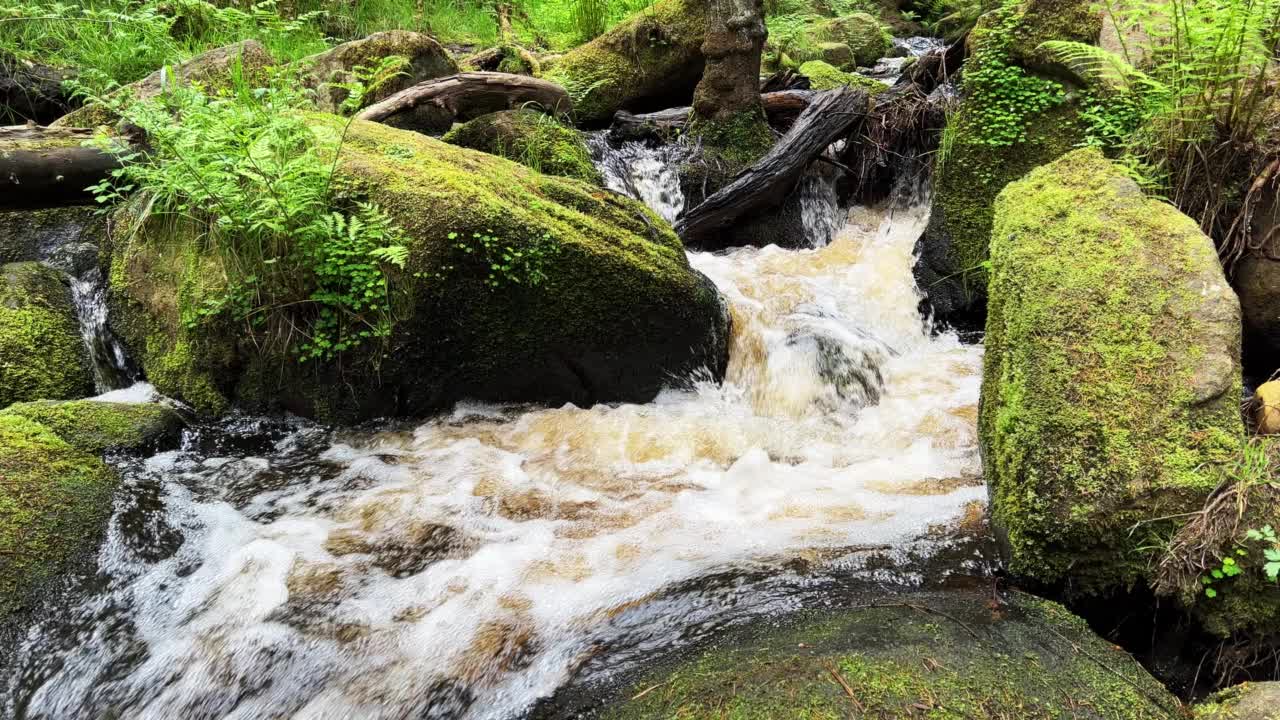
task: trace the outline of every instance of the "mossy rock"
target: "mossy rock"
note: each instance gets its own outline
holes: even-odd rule
[[[950,592],[879,598],[861,607],[806,612],[778,621],[759,621],[722,638],[711,648],[649,673],[627,687],[599,714],[609,720],[638,720],[644,718],[806,718],[812,720],[930,718],[989,720],[993,718],[1154,720],[1172,717],[1179,703],[1130,656],[1094,635],[1085,623],[1059,605],[1017,592],[1010,593],[1002,607],[991,609],[989,592]]]
[[[39,260],[44,258],[53,247],[93,239],[84,237],[101,224],[96,208],[81,206],[35,210],[18,210],[0,211],[0,264]]]
[[[82,451],[97,454],[110,450],[151,450],[171,444],[185,426],[181,416],[171,408],[157,403],[124,403],[89,400],[69,401],[37,401],[14,404],[0,411],[0,415],[16,415],[40,423],[69,444]]]
[[[141,100],[160,95],[166,84],[199,82],[212,91],[228,88],[237,69],[251,84],[265,81],[269,69],[276,62],[262,44],[254,40],[247,40],[210,50],[172,67],[159,69],[142,79],[118,89],[111,94],[111,98],[131,97]],[[90,103],[52,122],[51,127],[94,127],[114,124],[119,119],[109,108],[97,103]]]
[[[370,343],[331,364],[301,364],[285,350],[263,351],[262,338],[246,337],[243,327],[218,322],[184,323],[206,299],[221,292],[227,272],[216,254],[205,252],[197,233],[184,233],[171,222],[140,221],[125,209],[117,219],[110,277],[109,302],[113,327],[133,350],[150,381],[164,394],[182,399],[205,413],[221,412],[233,398],[251,407],[283,407],[310,417],[347,421],[382,415],[420,415],[463,399],[589,404],[605,401],[648,401],[668,382],[703,367],[720,376],[727,361],[728,310],[713,284],[690,267],[681,242],[661,219],[637,202],[579,181],[545,175],[503,158],[458,147],[412,132],[357,120],[348,131],[337,171],[345,194],[377,202],[406,233],[409,258],[403,273],[393,278],[393,312],[399,321],[385,343]],[[479,234],[501,251],[545,249],[541,283],[499,275],[495,286]],[[334,116],[316,114],[312,126],[324,145],[337,143],[344,121]]]
[[[845,86],[864,88],[873,94],[877,94],[889,88],[885,83],[855,73],[845,72],[824,61],[814,60],[803,63],[797,71],[809,79],[812,90],[830,90]]]
[[[1193,709],[1194,720],[1280,720],[1280,682],[1247,682],[1219,692],[1199,703]]]
[[[593,123],[608,121],[618,109],[644,111],[688,104],[702,73],[703,59],[701,47],[705,33],[707,8],[706,0],[659,0],[598,38],[563,55],[543,74],[546,79],[559,83],[570,93],[578,121]]]
[[[344,88],[332,87],[332,83],[349,83],[356,79],[354,73],[357,67],[373,68],[386,58],[396,56],[404,58],[408,63],[400,74],[382,84],[363,98],[362,106],[367,106],[423,81],[455,74],[460,70],[451,54],[431,36],[420,33],[402,30],[391,30],[372,34],[364,38],[341,44],[327,51],[297,61],[296,66],[306,80],[308,86],[316,90],[316,107],[325,112],[339,112],[341,104],[349,94]]]
[[[866,13],[859,12],[815,23],[797,35],[781,50],[795,62],[803,63],[812,60],[827,60],[823,51],[832,44],[839,44],[848,47],[851,56],[848,62],[849,67],[873,65],[879,59],[886,56],[892,46],[892,37],[887,28],[876,18]]]
[[[993,520],[1014,574],[1046,583],[1066,582],[1076,593],[1105,593],[1148,579],[1153,541],[1175,531],[1175,519],[1196,511],[1223,480],[1223,470],[1240,456],[1242,442],[1239,305],[1223,275],[1212,241],[1191,220],[1166,203],[1144,197],[1136,183],[1095,149],[1073,152],[1009,185],[997,198],[991,248],[992,269],[979,428]]]
[[[488,114],[456,127],[441,138],[444,142],[511,159],[545,174],[573,178],[599,185],[601,180],[582,135],[577,131],[560,123],[556,118],[531,109],[518,109]]]
[[[0,414],[0,619],[24,607],[34,594],[82,555],[91,550],[111,512],[111,498],[118,478],[99,458],[75,448],[41,424],[17,414]]]
[[[0,408],[16,402],[40,399],[76,399],[91,395],[94,389],[90,361],[80,332],[67,281],[58,271],[33,262],[9,263],[0,268]]]
[[[958,109],[950,115],[935,168],[930,220],[918,243],[915,275],[935,317],[960,324],[981,324],[985,306],[987,282],[986,264],[992,225],[992,209],[995,198],[1007,184],[1079,146],[1085,138],[1077,103],[1072,99],[1070,74],[1047,64],[1035,49],[1041,41],[1053,39],[1095,43],[1102,27],[1098,14],[1091,12],[1088,0],[1024,0],[1007,4],[984,17],[969,37],[971,52],[965,66],[964,96]],[[1010,100],[1001,96],[1005,84],[986,81],[983,74],[1003,72],[1060,89],[1065,99],[1023,119],[1021,137],[1014,140],[994,134],[988,116],[992,108],[1007,103],[1023,107],[1025,99]]]
[[[835,42],[829,43],[819,43],[818,48],[821,61],[841,70],[853,70],[856,66],[856,62],[852,51],[847,44]]]

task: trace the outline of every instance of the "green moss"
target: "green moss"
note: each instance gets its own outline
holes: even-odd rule
[[[1008,548],[1010,571],[1048,583],[1070,579],[1072,591],[1087,593],[1123,588],[1145,578],[1156,538],[1171,535],[1176,517],[1197,509],[1222,479],[1222,469],[1239,455],[1243,430],[1240,414],[1239,323],[1236,301],[1224,279],[1211,242],[1191,220],[1166,204],[1143,197],[1137,185],[1096,151],[1080,149],[1010,185],[997,198],[991,248],[991,277],[979,435],[991,498],[992,518]]]
[[[590,153],[581,134],[575,130],[565,126],[552,117],[531,109],[520,109],[489,114],[456,127],[441,138],[444,142],[508,158],[546,174],[574,178],[596,184],[601,184],[600,174],[592,162]]]
[[[756,111],[743,111],[722,119],[695,119],[686,130],[688,134],[701,140],[705,159],[716,161],[723,167],[723,172],[730,177],[763,157],[774,144],[774,136],[762,112]]]
[[[91,369],[66,282],[60,272],[35,263],[12,263],[0,267],[0,407],[22,401],[38,399],[69,399],[87,396],[93,392]]]
[[[570,93],[577,118],[584,122],[596,122],[610,119],[614,112],[646,100],[688,97],[701,75],[703,62],[701,45],[705,32],[706,0],[660,0],[622,23],[602,36],[563,55],[545,74],[546,78],[562,85]]]
[[[158,403],[121,403],[79,400],[75,401],[39,401],[14,404],[0,412],[0,416],[7,415],[21,416],[41,424],[66,442],[79,450],[96,454],[113,449],[141,449],[152,446],[176,435],[183,425],[181,418],[174,410]]]
[[[0,559],[0,618],[22,607],[35,590],[54,578],[79,556],[90,549],[111,511],[111,496],[117,480],[114,473],[99,459],[72,447],[44,426],[18,415],[0,414]]]
[[[829,90],[845,86],[865,88],[873,94],[877,94],[887,89],[887,85],[879,81],[854,73],[844,72],[821,60],[814,60],[803,63],[797,72],[809,78],[813,90]]]
[[[1057,605],[1014,592],[1007,607],[992,613],[979,593],[915,597],[854,609],[807,613],[780,624],[764,623],[735,632],[712,649],[649,674],[627,689],[621,700],[602,714],[612,720],[647,718],[801,718],[819,720],[855,717],[886,720],[911,717],[953,720],[1104,718],[1119,720],[1167,718],[1177,702],[1131,658],[1092,635],[1084,623]]]
[[[376,68],[384,59],[395,56],[403,58],[407,64],[398,76],[383,83],[363,98],[363,105],[367,106],[420,82],[457,73],[459,69],[449,52],[430,36],[400,29],[374,33],[364,38],[341,44],[327,51],[299,60],[294,64],[307,86],[317,91],[316,102],[318,109],[328,112],[337,112],[348,94],[346,90],[330,85],[334,83],[350,83],[354,78],[354,72],[357,67]]]
[[[1280,682],[1247,682],[1218,692],[1193,707],[1193,717],[1197,720],[1280,720]]]
[[[156,387],[203,409],[222,407],[232,397],[252,407],[282,407],[311,416],[327,412],[333,420],[425,412],[462,398],[593,402],[600,398],[648,400],[666,380],[700,366],[719,367],[728,318],[715,287],[689,267],[682,244],[666,224],[643,205],[580,181],[541,174],[508,160],[378,124],[355,122],[347,133],[338,169],[343,195],[376,201],[407,234],[408,265],[392,279],[395,328],[386,342],[351,352],[333,364],[300,364],[273,343],[246,336],[241,327],[192,325],[183,320],[230,272],[191,235],[163,222],[143,223],[143,232],[117,234],[122,241],[112,248],[111,295],[129,341]],[[547,251],[541,283],[509,282],[495,288],[488,283],[492,261],[476,251],[475,233],[492,237],[500,251]],[[324,145],[335,143],[343,129],[340,117],[316,114],[312,126]],[[471,253],[457,247],[471,242]]]
[[[793,37],[781,50],[794,62],[802,63],[813,60],[826,60],[824,49],[832,43],[846,46],[851,56],[848,62],[849,66],[869,66],[888,54],[892,44],[892,37],[887,28],[877,19],[866,13],[854,13],[849,15],[818,22]]]

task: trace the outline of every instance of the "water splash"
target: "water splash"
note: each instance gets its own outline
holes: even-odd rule
[[[588,146],[608,188],[643,202],[669,223],[674,223],[684,208],[685,200],[679,177],[679,167],[697,153],[697,149],[679,141],[654,146],[644,141],[626,141],[615,146],[608,140],[606,130],[588,135]]]

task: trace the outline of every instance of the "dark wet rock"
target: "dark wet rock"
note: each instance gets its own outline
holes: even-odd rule
[[[62,245],[97,242],[103,224],[96,208],[83,206],[36,210],[20,210],[0,211],[0,264],[44,259]]]

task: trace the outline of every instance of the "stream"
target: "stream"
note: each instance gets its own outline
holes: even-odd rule
[[[691,389],[667,390],[649,405],[541,408],[464,403],[427,421],[373,424],[340,431],[296,419],[240,416],[187,431],[181,448],[146,458],[117,458],[124,480],[96,566],[69,583],[0,662],[0,716],[18,718],[387,718],[519,718],[568,682],[613,676],[749,617],[794,610],[851,581],[916,586],[938,573],[981,572],[983,559],[964,540],[984,502],[976,427],[982,349],[950,334],[931,334],[912,279],[912,250],[927,218],[927,206],[838,209],[824,202],[835,238],[810,249],[748,248],[689,256],[732,303],[731,362],[723,385],[696,378]],[[661,214],[675,218],[682,201],[668,161],[633,146],[633,158],[601,158],[611,186],[647,201]],[[942,571],[928,562],[950,552]]]

